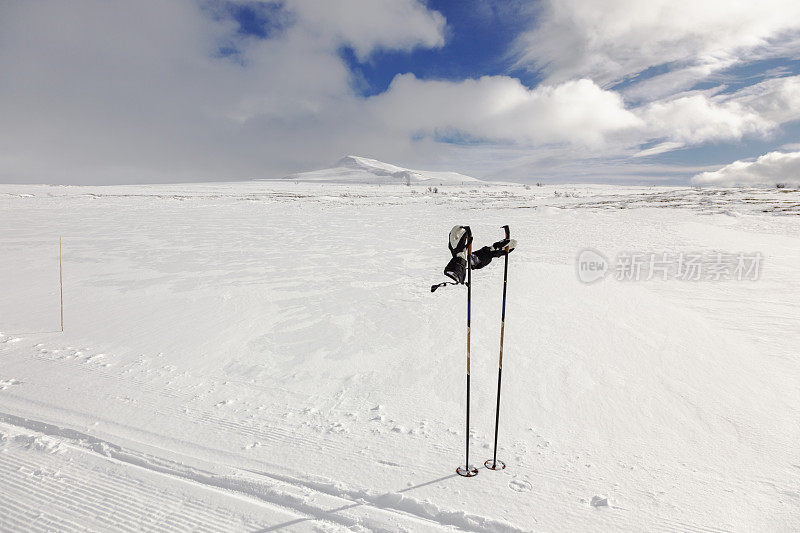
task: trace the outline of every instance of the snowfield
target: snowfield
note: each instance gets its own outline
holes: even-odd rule
[[[426,186],[285,182],[89,187],[0,185],[0,530],[41,531],[662,531],[798,531],[800,520],[800,196],[797,190],[587,186],[450,185],[433,194]],[[510,258],[499,454],[509,467],[496,473],[481,466],[492,455],[503,262],[474,273],[472,320],[472,460],[481,474],[468,480],[454,473],[463,462],[465,370],[465,288],[448,286],[430,294],[449,258],[447,235],[453,224],[470,224],[478,246],[499,240],[505,223],[520,244]],[[576,256],[587,247],[610,259],[629,253],[762,254],[758,279],[619,281],[611,268],[604,280],[585,285],[576,275]],[[63,236],[64,332],[60,333],[58,235]]]

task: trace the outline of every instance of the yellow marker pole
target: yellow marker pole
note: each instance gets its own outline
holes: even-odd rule
[[[60,293],[60,297],[61,319],[61,332],[65,331],[64,330],[63,311],[63,286],[62,263],[62,239],[59,235],[59,271]]]

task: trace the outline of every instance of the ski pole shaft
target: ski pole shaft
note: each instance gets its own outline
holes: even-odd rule
[[[466,454],[465,469],[469,472],[469,445],[470,437],[469,433],[470,429],[470,343],[471,321],[471,263],[472,245],[470,241],[467,251],[467,341],[467,364],[466,383],[467,387],[466,410]]]
[[[502,299],[500,343],[498,377],[496,411],[494,443],[494,451],[492,467],[495,470],[497,462],[497,448],[499,424],[500,396],[501,392],[502,370],[503,353],[504,331],[507,282],[509,254],[509,248],[507,245],[504,266],[503,294]],[[510,230],[508,225],[502,227],[505,231],[505,238],[510,240]]]

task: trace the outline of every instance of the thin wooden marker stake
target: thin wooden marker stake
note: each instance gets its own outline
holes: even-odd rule
[[[60,296],[61,318],[61,331],[64,332],[63,309],[63,286],[62,263],[62,239],[59,235],[59,270],[60,292]]]

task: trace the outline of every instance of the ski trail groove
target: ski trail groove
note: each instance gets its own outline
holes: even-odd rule
[[[64,477],[66,485],[51,489],[39,479],[31,483],[28,472],[41,470],[41,463],[31,464],[4,454],[3,458],[5,479],[13,480],[15,484],[6,491],[17,494],[20,498],[8,502],[23,500],[37,502],[39,509],[53,508],[55,503],[61,509],[80,512],[81,516],[92,517],[96,520],[104,523],[106,527],[136,531],[146,525],[149,529],[158,530],[156,526],[159,522],[183,522],[183,527],[188,530],[197,527],[199,522],[190,522],[173,512],[163,516],[155,515],[151,517],[155,523],[149,523],[141,510],[163,507],[165,497],[140,482],[132,482],[128,479],[108,476],[101,472],[96,472],[97,478],[90,483],[67,476]],[[228,529],[218,525],[213,527],[216,518],[217,524],[225,523],[203,508],[190,502],[185,507],[195,519],[211,525],[214,531],[225,531]],[[135,500],[139,506],[128,504]],[[5,465],[12,466],[16,469],[8,469]],[[105,513],[98,515],[98,509]],[[164,532],[172,528],[162,528]]]
[[[170,460],[126,450],[120,446],[78,431],[0,412],[0,421],[12,426],[63,439],[76,448],[116,461],[205,486],[236,493],[284,508],[293,513],[303,515],[304,519],[333,523],[346,527],[362,526],[374,530],[391,530],[400,524],[416,524],[414,528],[439,529],[453,526],[469,531],[519,533],[526,531],[508,523],[459,511],[442,510],[430,504],[405,497],[399,493],[372,494],[366,491],[357,491],[338,488],[333,484],[300,480],[287,476],[240,469],[232,475],[214,473],[190,467]],[[126,493],[105,484],[100,488],[92,491],[86,496],[125,501]],[[45,490],[49,501],[60,501],[66,505],[76,505],[71,500],[59,500],[59,494]],[[129,518],[134,511],[122,504],[114,509],[119,514],[127,513]],[[39,468],[33,465],[15,464],[19,467]],[[319,499],[327,504],[323,505],[316,504]],[[270,484],[258,479],[269,479]],[[254,478],[245,474],[257,474]]]

